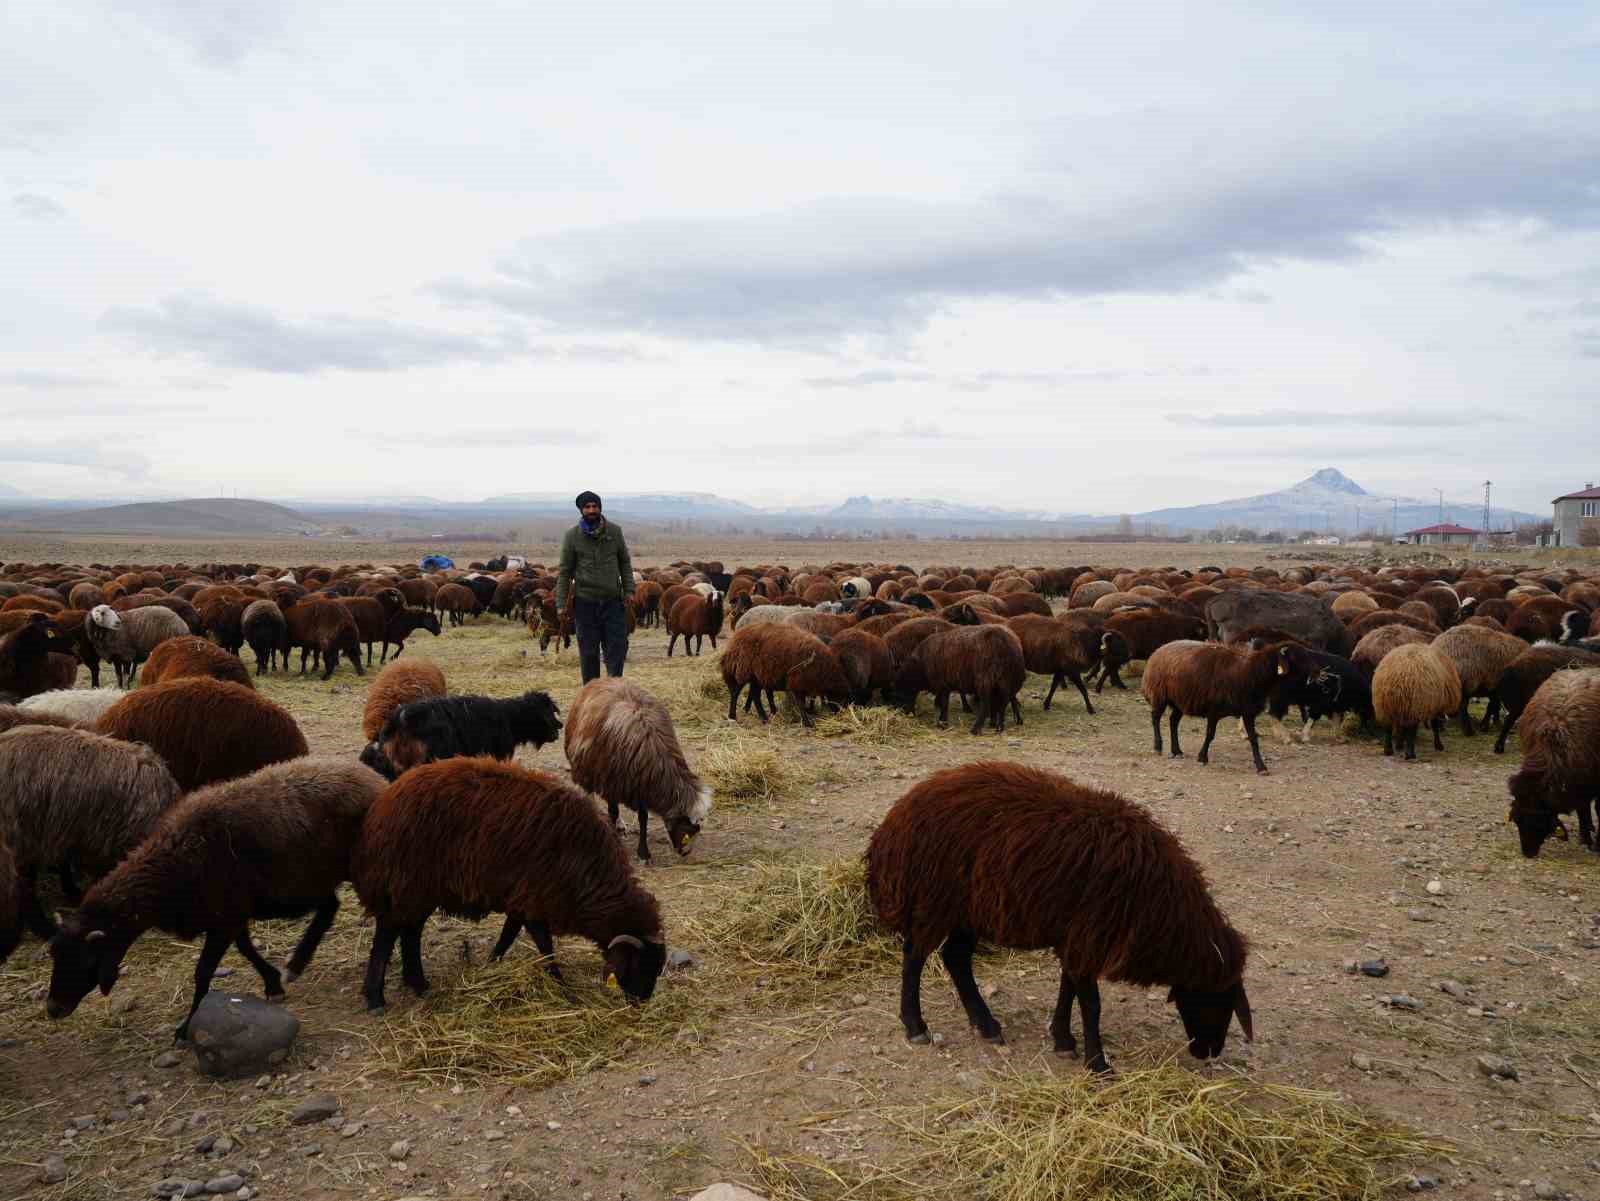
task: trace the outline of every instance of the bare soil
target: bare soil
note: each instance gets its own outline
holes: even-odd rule
[[[1046,681],[1033,676],[1023,694],[1025,724],[999,735],[934,730],[926,697],[917,720],[932,732],[897,745],[820,737],[791,722],[726,724],[726,699],[700,688],[715,660],[666,659],[664,633],[644,630],[632,639],[628,673],[668,699],[692,762],[736,738],[778,750],[792,784],[774,801],[719,805],[687,861],[676,858],[655,826],[645,879],[663,902],[670,942],[695,956],[694,967],[665,976],[653,1006],[688,999],[699,1018],[613,1062],[545,1087],[504,1079],[416,1075],[395,1066],[399,1033],[417,1002],[392,975],[388,1016],[367,1017],[358,992],[370,928],[353,899],[287,1004],[304,1025],[290,1061],[268,1079],[211,1083],[190,1066],[156,1067],[186,1006],[196,948],[152,932],[140,940],[112,996],[91,995],[71,1018],[52,1024],[42,1013],[50,961],[30,939],[0,971],[0,1197],[97,1198],[147,1196],[161,1178],[202,1180],[240,1169],[258,1197],[680,1198],[717,1179],[755,1180],[748,1147],[807,1152],[839,1165],[891,1153],[872,1120],[886,1106],[983,1087],[997,1069],[1083,1070],[1047,1053],[1054,964],[1046,955],[985,956],[977,971],[1011,1043],[998,1049],[975,1039],[940,968],[930,967],[923,1002],[940,1046],[908,1046],[897,1023],[898,977],[891,969],[797,992],[732,965],[725,948],[697,944],[693,920],[758,857],[857,857],[885,809],[919,776],[983,757],[1020,760],[1125,793],[1166,821],[1207,868],[1219,900],[1253,943],[1248,983],[1258,1039],[1247,1047],[1235,1032],[1224,1061],[1192,1069],[1323,1088],[1454,1143],[1455,1156],[1388,1168],[1437,1175],[1451,1198],[1528,1197],[1540,1180],[1579,1197],[1600,1195],[1600,1053],[1595,1044],[1600,923],[1591,855],[1572,840],[1525,861],[1504,818],[1506,777],[1518,760],[1449,728],[1443,754],[1424,744],[1417,763],[1382,757],[1379,742],[1319,727],[1308,745],[1263,741],[1271,775],[1254,774],[1246,745],[1227,729],[1204,768],[1192,759],[1203,729],[1185,722],[1186,760],[1153,754],[1147,708],[1134,688],[1097,697],[1092,718],[1074,693],[1040,710]],[[689,552],[734,560],[864,558],[925,562],[1263,562],[1263,548],[970,544],[705,546],[658,549],[650,562]],[[579,684],[575,649],[542,656],[523,627],[489,617],[407,648],[442,665],[454,690],[505,694],[542,686],[567,708]],[[356,754],[366,683],[343,665],[329,682],[282,673],[264,678],[261,689],[298,716],[315,753]],[[1108,986],[1102,1023],[1112,1064],[1130,1066],[1182,1055],[1182,1027],[1162,994]],[[57,541],[51,548],[7,539],[0,558],[143,561],[259,558],[276,562],[332,561],[328,546],[158,546]],[[423,951],[436,991],[480,969],[498,927],[434,920]],[[294,1104],[320,1091],[340,1097],[345,1127],[287,1125]],[[568,940],[557,951],[568,972],[587,981],[600,972],[594,949]],[[257,940],[274,959],[287,954],[299,923],[263,923]],[[260,980],[232,953],[216,986],[259,994]],[[1519,1080],[1488,1079],[1476,1062],[1486,1052],[1513,1061]],[[1383,980],[1346,972],[1345,961],[1383,957],[1391,970]],[[51,1154],[65,1157],[67,1179],[43,1185],[39,1168]],[[522,757],[529,765],[563,771],[559,745]],[[237,1146],[225,1156],[196,1151],[203,1138],[225,1133]],[[1383,1002],[1396,993],[1421,1002],[1415,1012]],[[385,1154],[401,1138],[412,1144],[403,1162]],[[530,945],[511,956],[536,971]],[[389,546],[359,558],[402,558]],[[74,1117],[95,1120],[68,1138]]]

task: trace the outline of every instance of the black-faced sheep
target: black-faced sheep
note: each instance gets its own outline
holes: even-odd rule
[[[143,685],[149,686],[168,680],[181,678],[206,677],[232,682],[253,690],[254,686],[250,674],[238,657],[204,638],[192,635],[166,639],[152,651],[143,668]]]
[[[120,686],[131,686],[141,664],[160,643],[170,638],[188,636],[191,632],[183,619],[168,609],[158,606],[142,606],[119,613],[106,604],[91,610],[86,630],[100,657],[112,661]]]
[[[441,627],[437,617],[433,613],[421,608],[406,606],[390,614],[387,618],[383,633],[383,642],[380,663],[386,663],[390,646],[394,646],[397,658],[403,651],[406,639],[417,630],[423,630],[436,637],[441,634]]]
[[[1282,722],[1291,706],[1299,708],[1302,723],[1301,742],[1309,742],[1312,727],[1319,718],[1329,716],[1337,722],[1347,713],[1356,713],[1364,723],[1374,720],[1369,677],[1351,661],[1336,655],[1313,650],[1294,642],[1279,647],[1278,673],[1269,704],[1269,714]],[[1285,741],[1289,741],[1287,726],[1279,724]]]
[[[1427,725],[1432,730],[1435,750],[1443,751],[1441,732],[1444,718],[1456,712],[1461,704],[1461,684],[1452,661],[1432,649],[1431,645],[1407,644],[1392,649],[1379,663],[1373,678],[1372,693],[1375,716],[1385,731],[1384,755],[1392,755],[1396,736],[1404,743],[1406,760],[1415,759],[1416,732],[1419,726]]]
[[[51,638],[47,616],[39,613],[30,615],[26,624],[0,637],[0,693],[15,700],[24,699],[44,692],[71,687],[77,673],[78,661],[69,655],[55,653],[50,650]]]
[[[532,743],[536,749],[556,739],[562,730],[558,707],[547,692],[531,690],[520,697],[494,698],[478,695],[442,696],[411,702],[391,713],[376,739],[397,772],[402,773],[420,764],[462,756],[490,755],[497,759],[510,759],[521,744]]]
[[[1559,814],[1576,811],[1580,826],[1580,839],[1586,847],[1596,848],[1590,805],[1600,796],[1600,668],[1556,671],[1539,687],[1516,725],[1523,752],[1523,765],[1507,782],[1513,800],[1508,818],[1517,825],[1522,854],[1535,857],[1544,841],[1559,824]]]
[[[25,922],[41,939],[54,935],[55,925],[41,908],[34,888],[41,871],[59,872],[66,891],[76,899],[78,872],[91,879],[107,873],[148,833],[158,816],[178,798],[179,786],[158,756],[147,748],[80,730],[27,724],[0,735],[0,841],[12,848],[20,890],[16,897]]]
[[[1003,732],[1008,705],[1020,726],[1022,719],[1017,694],[1025,682],[1027,670],[1022,645],[1016,634],[1003,624],[953,628],[927,637],[897,669],[894,692],[909,712],[914,712],[919,692],[928,690],[935,699],[941,724],[948,724],[950,692],[976,697],[976,715],[970,733],[977,735],[987,719],[998,732]]]
[[[95,726],[96,731],[125,741],[143,743],[158,753],[185,791],[220,781],[248,775],[267,765],[306,755],[309,747],[293,717],[274,702],[240,685],[202,677],[173,680],[135,690],[106,711]]]
[[[1266,774],[1267,768],[1261,756],[1254,719],[1268,703],[1276,676],[1277,648],[1272,646],[1251,650],[1217,644],[1182,640],[1165,644],[1150,655],[1141,683],[1141,691],[1150,705],[1155,752],[1162,752],[1161,716],[1171,708],[1169,723],[1172,757],[1182,757],[1178,731],[1182,715],[1205,717],[1208,730],[1196,761],[1206,765],[1218,722],[1231,715],[1242,719],[1257,773]]]
[[[447,695],[448,690],[445,677],[440,667],[425,659],[412,659],[383,667],[369,687],[363,712],[362,727],[364,737],[370,742],[377,739],[390,715],[407,703]]]
[[[653,896],[640,885],[615,834],[585,793],[552,775],[485,758],[467,758],[425,765],[407,772],[382,794],[369,812],[351,859],[351,875],[358,897],[377,922],[363,990],[369,1010],[380,1012],[385,1008],[384,982],[394,945],[400,941],[404,982],[419,995],[428,989],[421,958],[421,935],[427,919],[436,910],[477,920],[493,911],[507,914],[494,956],[501,957],[524,927],[557,976],[553,937],[574,934],[590,938],[603,952],[608,983],[638,1002],[650,998],[666,958],[659,908]]]
[[[349,877],[350,854],[368,808],[383,790],[384,780],[364,766],[342,758],[318,757],[271,765],[250,776],[190,793],[171,809],[148,838],[87,893],[76,914],[66,920],[50,945],[54,963],[46,1012],[54,1019],[69,1015],[94,986],[109,995],[128,947],[147,929],[158,928],[185,940],[206,935],[195,970],[195,987],[189,1013],[175,1034],[181,1040],[230,943],[260,973],[268,999],[283,996],[283,976],[259,954],[248,934],[252,920],[313,915],[286,968],[290,982],[303,972],[338,911],[337,887]]]
[[[1061,776],[1012,763],[980,762],[938,772],[919,782],[895,803],[870,841],[866,856],[868,890],[880,921],[904,941],[900,1020],[910,1042],[930,1041],[920,1005],[920,981],[926,957],[938,949],[972,1025],[985,1041],[1004,1042],[1002,1030],[985,1003],[972,973],[972,956],[979,941],[1019,949],[1052,949],[1061,963],[1060,989],[1050,1030],[1057,1054],[1076,1054],[1070,1015],[1075,1000],[1083,1012],[1085,1066],[1094,1071],[1108,1071],[1101,1038],[1098,979],[1126,982],[1142,988],[1166,985],[1183,1021],[1191,1054],[1201,1059],[1221,1055],[1231,1020],[1236,1015],[1247,1039],[1253,1038],[1252,1018],[1243,982],[1248,943],[1212,902],[1204,874],[1175,837],[1140,807],[1112,793],[1083,787]]]
[[[1124,663],[1136,660],[1148,660],[1160,647],[1179,640],[1204,640],[1206,636],[1206,621],[1187,614],[1160,608],[1121,611],[1108,615],[1103,632],[1119,634],[1126,648]],[[1100,692],[1108,679],[1116,688],[1126,688],[1119,675],[1120,664],[1108,657],[1103,659],[1102,670],[1096,682],[1096,693]]]
[[[667,707],[639,686],[622,678],[595,679],[579,690],[564,725],[564,747],[574,783],[606,800],[612,825],[618,828],[620,803],[627,801],[638,813],[638,859],[648,860],[647,830],[648,814],[653,810],[664,822],[671,845],[681,855],[687,855],[712,805],[712,794],[687,765]]]

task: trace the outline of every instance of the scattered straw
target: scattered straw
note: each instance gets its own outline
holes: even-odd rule
[[[787,795],[798,783],[798,774],[770,738],[735,737],[709,740],[697,763],[699,774],[712,787],[719,805],[724,807],[775,801]]]
[[[935,737],[935,731],[897,708],[885,706],[866,708],[849,706],[838,712],[820,717],[815,724],[816,733],[822,737],[841,738],[860,744],[883,746],[895,746]]]
[[[776,988],[835,981],[898,962],[899,950],[879,927],[867,895],[863,860],[851,858],[828,863],[777,861],[754,864],[740,884],[721,888],[717,903],[704,906],[692,923],[702,940],[764,975]]]
[[[825,1201],[847,1197],[887,1201],[932,1197],[982,1198],[986,1201],[1283,1201],[1378,1198],[1395,1180],[1383,1167],[1403,1158],[1429,1158],[1449,1154],[1449,1146],[1353,1108],[1331,1093],[1225,1079],[1166,1064],[1099,1082],[1080,1070],[1056,1074],[1016,1071],[998,1076],[987,1094],[887,1112],[884,1117],[914,1148],[887,1165],[790,1157],[747,1146],[755,1170],[773,1201]]]
[[[688,978],[663,975],[651,1000],[638,1006],[582,977],[582,969],[566,966],[566,985],[553,979],[540,959],[517,956],[464,973],[435,987],[423,1003],[385,1022],[385,1034],[370,1038],[380,1062],[400,1075],[427,1079],[492,1078],[498,1082],[543,1087],[615,1063],[646,1047],[700,1041],[700,1026],[716,1015]]]

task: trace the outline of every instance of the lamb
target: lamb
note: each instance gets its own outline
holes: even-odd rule
[[[1276,682],[1269,705],[1269,714],[1279,720],[1285,742],[1290,741],[1287,727],[1281,723],[1291,705],[1299,707],[1303,724],[1300,742],[1308,744],[1313,724],[1322,716],[1331,716],[1337,721],[1346,713],[1355,712],[1364,723],[1374,719],[1369,676],[1349,660],[1292,643],[1280,646]]]
[[[1026,680],[1027,669],[1022,645],[1016,634],[1004,625],[982,625],[974,627],[955,627],[928,637],[897,669],[894,689],[909,713],[914,713],[918,692],[926,690],[934,696],[941,724],[948,723],[950,692],[976,697],[977,711],[970,733],[977,735],[987,719],[999,733],[1004,731],[1006,708],[1009,704],[1019,725],[1023,723],[1017,694]]]
[[[300,649],[300,674],[304,675],[309,655],[314,666],[320,661],[323,668],[322,680],[330,679],[342,652],[359,675],[364,674],[359,634],[353,616],[337,600],[313,596],[296,602],[283,611],[288,630],[289,646]]]
[[[257,599],[248,604],[241,615],[241,634],[256,656],[257,664],[256,674],[260,675],[272,667],[280,655],[284,671],[288,668],[289,639],[286,619],[276,602],[268,599]]]
[[[1392,755],[1396,735],[1404,743],[1406,760],[1415,760],[1416,731],[1420,725],[1428,724],[1433,732],[1435,750],[1443,751],[1441,734],[1444,717],[1457,711],[1461,703],[1461,682],[1452,661],[1428,645],[1409,644],[1396,647],[1381,659],[1373,678],[1372,694],[1376,719],[1385,729],[1384,755]]]
[[[1068,679],[1077,687],[1085,702],[1087,713],[1095,713],[1081,674],[1100,663],[1100,648],[1104,636],[1087,626],[1069,625],[1050,617],[1028,614],[1011,618],[1008,624],[1022,644],[1027,671],[1052,676],[1051,684],[1043,704],[1045,710],[1049,711],[1056,690]],[[1011,595],[1022,596],[1034,594],[1017,593]]]
[[[1184,715],[1205,717],[1208,730],[1196,761],[1205,766],[1218,723],[1223,717],[1236,716],[1242,719],[1257,773],[1266,774],[1267,768],[1261,756],[1255,718],[1267,704],[1276,676],[1277,646],[1249,649],[1183,640],[1162,645],[1149,657],[1141,684],[1142,695],[1150,703],[1155,752],[1162,752],[1161,718],[1170,706],[1171,757],[1183,757],[1178,734],[1179,720]]]
[[[380,664],[386,663],[390,646],[394,645],[397,658],[403,651],[406,638],[419,629],[424,630],[436,637],[441,634],[441,627],[437,617],[425,609],[406,606],[388,615],[382,636],[383,640]]]
[[[404,982],[419,995],[428,988],[421,961],[421,934],[434,910],[477,919],[492,911],[508,915],[492,956],[499,959],[524,927],[559,979],[552,937],[575,934],[589,938],[602,950],[608,983],[639,1003],[650,999],[667,956],[656,899],[640,885],[617,838],[584,792],[552,775],[485,758],[470,758],[430,764],[413,769],[389,787],[371,808],[351,858],[351,875],[358,897],[377,923],[363,989],[368,1010],[380,1014],[385,1008],[384,982],[395,941],[400,941]]]
[[[786,689],[808,729],[812,724],[809,708],[810,697],[819,697],[842,706],[850,697],[850,685],[836,657],[823,641],[803,630],[783,624],[767,624],[736,631],[720,662],[722,677],[730,692],[728,720],[736,720],[736,704],[739,693],[748,685],[758,715],[764,723],[769,719],[760,695],[765,692],[771,700],[778,689]]]
[[[169,638],[187,636],[191,632],[183,619],[168,609],[158,606],[142,606],[119,613],[106,604],[92,609],[85,628],[100,658],[112,660],[119,686],[131,686],[139,666],[161,642]]]
[[[1503,707],[1500,732],[1494,745],[1495,754],[1504,753],[1507,738],[1540,686],[1556,672],[1600,666],[1600,653],[1542,642],[1527,649],[1506,668],[1496,686],[1490,708]]]
[[[1468,706],[1473,696],[1491,697],[1505,669],[1529,648],[1521,639],[1509,634],[1471,625],[1455,625],[1430,643],[1433,649],[1451,660],[1460,681],[1461,699],[1458,716],[1463,735],[1472,737],[1474,730]]]
[[[619,804],[627,798],[638,813],[638,859],[650,860],[646,834],[649,811],[655,811],[665,824],[671,846],[686,857],[712,805],[712,793],[688,767],[666,706],[643,689],[622,677],[591,680],[576,696],[564,728],[564,748],[575,784],[606,799],[612,827],[619,828]]]
[[[1600,796],[1600,668],[1556,671],[1539,687],[1516,725],[1523,750],[1523,766],[1507,782],[1513,800],[1507,819],[1517,824],[1522,855],[1535,858],[1544,840],[1559,826],[1559,813],[1577,811],[1581,843],[1592,850],[1597,849],[1590,804]]]
[[[448,692],[445,676],[440,668],[429,660],[414,658],[405,662],[384,667],[369,687],[363,713],[362,729],[364,737],[371,741],[376,740],[389,716],[403,705],[413,701],[445,696]]]
[[[30,618],[27,624],[0,637],[0,696],[7,694],[13,699],[25,699],[47,691],[72,687],[79,663],[71,656],[52,652],[48,619],[41,613]]]
[[[34,716],[54,715],[75,724],[91,726],[111,707],[123,699],[125,693],[115,688],[74,689],[67,688],[37,694],[22,701],[18,707],[25,713]]]
[[[724,616],[723,597],[714,590],[710,598],[697,595],[686,596],[674,602],[667,614],[666,627],[669,637],[667,655],[671,658],[676,640],[683,636],[686,655],[698,654],[705,638],[709,636],[713,650],[717,647],[717,636],[722,627]],[[695,649],[692,653],[689,648],[690,637],[695,639]]]
[[[498,759],[510,759],[521,744],[532,743],[536,749],[560,736],[559,708],[547,692],[530,690],[522,696],[502,699],[476,695],[444,696],[411,702],[394,711],[384,723],[377,740],[398,774],[424,763],[461,756],[488,755]]]
[[[276,703],[238,684],[197,676],[169,681],[135,690],[106,711],[94,727],[96,732],[149,746],[163,758],[184,791],[250,774],[267,765],[308,755],[308,745],[293,717]]]
[[[165,640],[152,651],[143,669],[143,684],[149,686],[166,680],[203,676],[231,682],[255,690],[249,673],[239,658],[206,639],[191,634]]]
[[[867,889],[880,922],[904,940],[900,1015],[908,1042],[925,1045],[931,1039],[920,1007],[920,982],[925,959],[938,948],[971,1024],[986,1042],[1004,1043],[1003,1031],[985,1003],[972,973],[972,956],[979,941],[1019,949],[1052,948],[1061,964],[1061,982],[1050,1030],[1057,1055],[1077,1054],[1070,1013],[1075,1000],[1083,1012],[1085,1067],[1094,1072],[1109,1072],[1100,1035],[1100,978],[1145,988],[1166,985],[1183,1021],[1191,1054],[1202,1059],[1220,1056],[1234,1015],[1248,1040],[1253,1040],[1252,1017],[1243,981],[1249,945],[1212,901],[1205,875],[1176,838],[1144,809],[1111,792],[1083,787],[1060,775],[1012,763],[980,762],[940,771],[917,783],[895,803],[870,840],[866,856]]]
[[[338,910],[337,887],[349,877],[350,854],[368,810],[384,789],[384,781],[368,768],[340,757],[310,757],[264,767],[252,775],[190,793],[170,810],[147,839],[88,892],[76,914],[66,920],[50,944],[54,962],[46,1011],[53,1020],[68,1016],[96,985],[109,995],[129,946],[147,929],[158,928],[186,941],[206,935],[196,967],[193,1000],[175,1038],[185,1041],[190,1023],[230,942],[261,976],[268,999],[282,998],[284,976],[292,983],[305,969]],[[249,926],[254,919],[299,917],[309,912],[313,915],[282,974],[263,958],[250,939]],[[419,851],[432,853],[432,839],[419,839]]]

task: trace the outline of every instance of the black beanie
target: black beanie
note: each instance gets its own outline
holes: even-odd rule
[[[575,503],[577,508],[582,509],[584,505],[591,502],[604,508],[601,499],[594,491],[584,491],[577,496]]]

